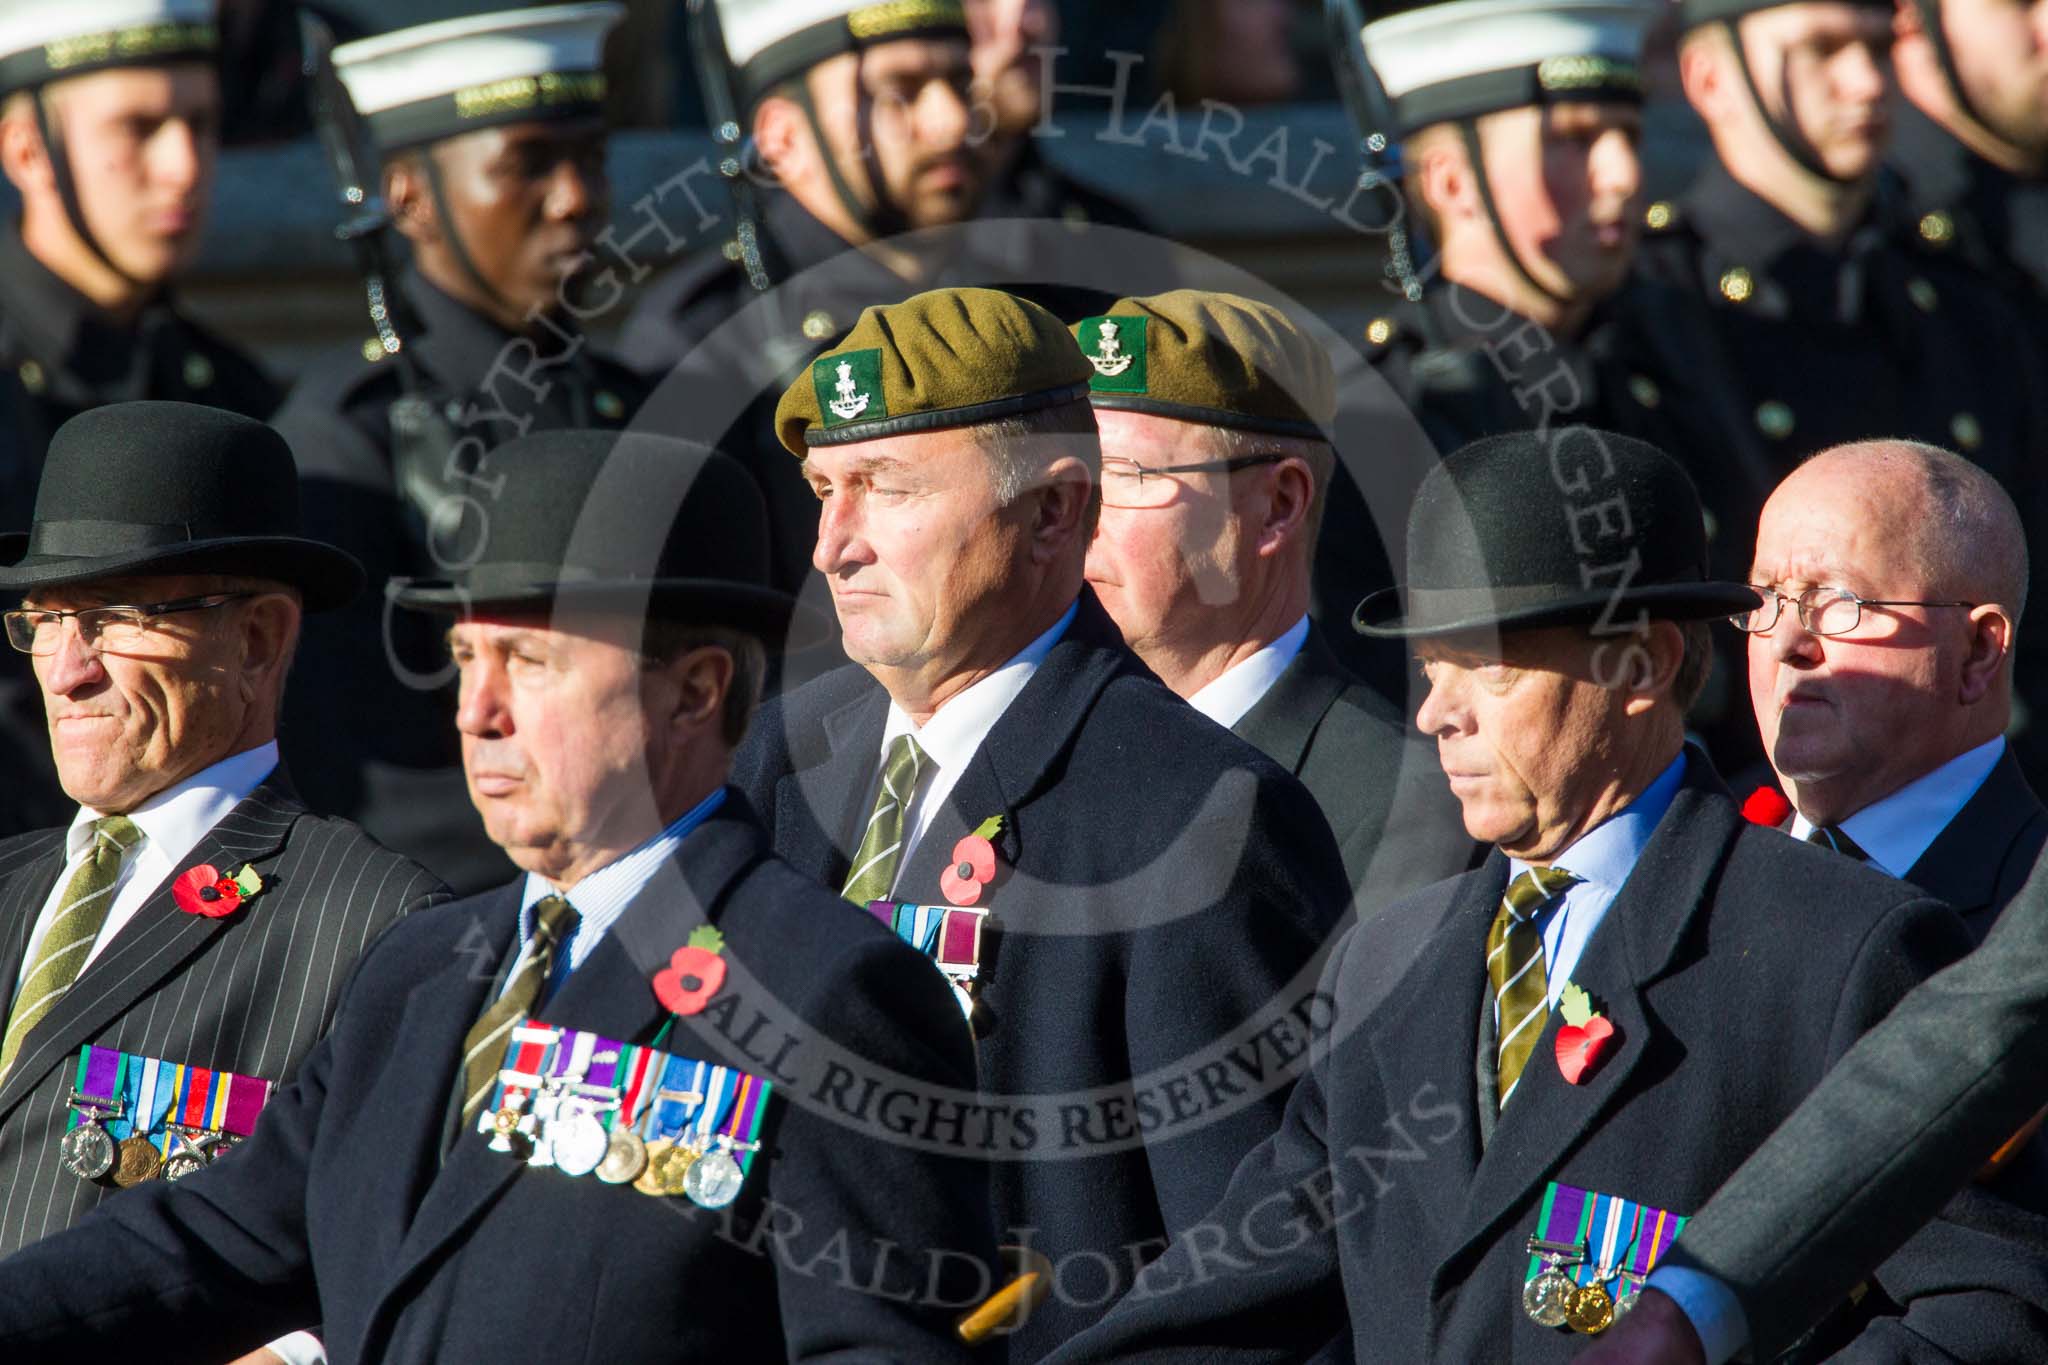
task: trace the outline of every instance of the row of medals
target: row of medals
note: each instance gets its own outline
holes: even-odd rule
[[[73,1093],[69,1103],[85,1117],[81,1123],[66,1133],[59,1146],[63,1167],[83,1180],[99,1181],[110,1177],[115,1186],[126,1189],[158,1178],[178,1180],[203,1168],[239,1140],[215,1131],[176,1124],[166,1125],[178,1144],[167,1159],[145,1135],[137,1134],[116,1141],[102,1124],[102,1120],[121,1117],[122,1105],[118,1102],[110,1104]]]
[[[1543,1270],[1525,1283],[1522,1296],[1525,1312],[1534,1321],[1547,1328],[1565,1327],[1589,1335],[1601,1333],[1632,1308],[1641,1281],[1633,1273],[1604,1266],[1597,1267],[1594,1281],[1580,1286],[1564,1267],[1584,1263],[1585,1255],[1578,1247],[1529,1238],[1529,1252],[1543,1257]],[[1618,1298],[1606,1288],[1606,1283],[1619,1277],[1624,1286]]]
[[[594,1174],[603,1183],[627,1185],[653,1197],[685,1196],[703,1208],[725,1208],[737,1198],[745,1176],[733,1153],[757,1149],[758,1143],[742,1143],[724,1135],[715,1136],[710,1147],[665,1138],[643,1139],[628,1122],[616,1122],[608,1132],[598,1115],[620,1108],[621,1098],[616,1088],[583,1085],[557,1076],[541,1079],[542,1100],[532,1102],[531,1075],[501,1070],[509,1101],[485,1118],[492,1151],[523,1155],[530,1166],[551,1166],[575,1178]],[[700,1093],[658,1089],[653,1102],[703,1103]]]

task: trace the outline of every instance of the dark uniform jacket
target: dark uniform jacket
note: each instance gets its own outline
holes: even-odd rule
[[[2029,877],[2048,838],[2048,816],[2009,747],[1976,792],[1910,869],[1905,878],[1960,912],[1975,939],[1981,941]]]
[[[1303,647],[1269,691],[1231,728],[1297,777],[1315,797],[1336,838],[1359,915],[1367,915],[1407,894],[1472,866],[1477,852],[1433,749],[1417,740],[1395,708],[1337,662],[1318,627],[1312,626]]]
[[[433,483],[454,450],[470,469],[484,451],[525,430],[625,426],[644,395],[639,380],[572,330],[523,343],[411,272],[401,286],[415,326],[405,341],[423,374],[421,401],[409,403],[396,361],[352,348],[311,366],[274,421],[291,445],[301,473],[304,533],[348,550],[364,562],[372,588],[347,608],[307,617],[286,710],[282,745],[316,807],[356,818],[378,840],[421,860],[462,891],[476,890],[508,876],[510,866],[484,836],[461,779],[451,688],[411,686],[446,674],[440,622],[387,607],[381,587],[392,576],[446,577],[449,565],[471,558],[488,526],[490,488],[456,478]],[[430,550],[420,506],[445,493],[464,509],[459,527],[439,531]],[[396,442],[394,421],[418,437]]]
[[[1054,1265],[1055,1293],[1008,1342],[1011,1359],[1030,1361],[1095,1318],[1145,1261],[1216,1199],[1239,1159],[1273,1129],[1307,1033],[1329,1022],[1310,994],[1320,952],[1346,901],[1339,855],[1309,793],[1263,756],[1174,697],[1128,652],[1092,594],[1084,594],[1078,616],[995,726],[899,872],[892,899],[944,905],[939,883],[957,841],[994,814],[1006,817],[995,842],[999,869],[981,902],[992,914],[981,958],[980,1084],[991,1118],[968,1129],[990,1160],[998,1237],[1042,1251]],[[807,875],[841,886],[874,799],[888,697],[864,670],[848,666],[770,704],[737,759],[736,776],[771,822],[777,850]]]
[[[1890,159],[1908,184],[1912,228],[1931,248],[1957,256],[1981,272],[2015,282],[2048,303],[2048,181],[2023,179],[1979,156],[1906,99],[1897,100]]]
[[[445,888],[420,867],[375,845],[351,824],[308,814],[279,772],[232,809],[189,854],[183,866],[256,867],[264,889],[233,916],[211,919],[179,910],[168,877],[28,1035],[0,1089],[0,1247],[10,1252],[69,1227],[117,1191],[83,1180],[59,1165],[59,1146],[71,1111],[67,1104],[81,1048],[91,1043],[174,1063],[223,1070],[280,1083],[289,1080],[330,1020],[343,983],[367,942],[401,915],[445,897]],[[66,830],[57,828],[19,837],[0,846],[0,1016],[11,1010],[30,933],[65,866]]]
[[[984,1292],[971,1263],[992,1256],[981,1169],[839,1121],[813,1095],[835,1061],[869,1065],[909,1087],[972,1087],[972,1059],[958,1013],[936,971],[874,922],[774,861],[744,803],[728,797],[545,1003],[545,1022],[648,1043],[668,1016],[648,985],[692,929],[708,921],[725,934],[726,986],[701,1014],[678,1020],[662,1049],[774,1076],[776,1086],[740,1200],[722,1213],[525,1163],[456,1121],[462,1042],[516,957],[522,881],[406,920],[372,947],[346,990],[332,1030],[234,1157],[174,1185],[153,1182],[76,1229],[0,1267],[0,1353],[10,1360],[115,1360],[146,1340],[154,1358],[214,1365],[290,1328],[321,1321],[332,1362],[546,1361],[551,1365],[651,1360],[964,1361],[946,1331],[959,1302]]]
[[[1219,1205],[1145,1276],[1141,1292],[1055,1360],[1289,1361],[1344,1328],[1359,1362],[1568,1361],[1587,1339],[1531,1321],[1521,1303],[1540,1206],[1550,1180],[1691,1215],[1847,1049],[1921,977],[1966,951],[1969,939],[1954,915],[1910,886],[1745,823],[1701,754],[1692,752],[1682,787],[1572,974],[1616,1028],[1614,1045],[1575,1086],[1553,1060],[1562,1014],[1554,1009],[1510,1105],[1492,1118],[1492,1069],[1478,1062],[1479,1039],[1492,1048],[1485,941],[1508,880],[1504,854],[1363,924],[1338,947],[1324,981],[1341,1021],[1378,1002],[1360,1028],[1339,1031],[1294,1092],[1282,1130],[1244,1161]],[[1856,1349],[1887,1360],[2021,1359],[2044,1349],[2040,1220],[1973,1190],[1878,1273],[1878,1284],[1906,1313],[1865,1324]]]
[[[183,315],[168,292],[160,293],[133,322],[117,323],[28,252],[15,221],[0,222],[0,413],[10,424],[0,452],[0,531],[24,531],[30,526],[45,450],[57,427],[84,410],[123,400],[173,400],[217,406],[260,419],[269,418],[281,395],[269,377],[244,353]],[[9,775],[10,794],[0,801],[0,836],[21,833],[69,818],[76,806],[62,792],[50,757],[40,701],[25,657],[8,649],[0,659],[0,759]]]

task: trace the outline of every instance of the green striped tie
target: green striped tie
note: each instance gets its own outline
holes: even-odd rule
[[[905,732],[890,744],[885,760],[875,804],[842,890],[842,896],[860,907],[889,895],[895,882],[905,840],[905,817],[926,757],[911,735]]]
[[[5,1076],[29,1031],[54,1007],[82,971],[111,907],[125,854],[142,840],[142,831],[126,816],[108,816],[92,823],[92,847],[64,890],[62,904],[42,940],[35,961],[21,985],[9,1016],[4,1042],[0,1042],[0,1076]]]
[[[535,931],[503,991],[484,1011],[466,1037],[463,1062],[464,1120],[472,1120],[482,1107],[498,1077],[504,1055],[504,1041],[514,1027],[537,1006],[553,966],[555,952],[575,935],[579,914],[564,897],[550,895],[535,903]]]
[[[1548,1020],[1547,978],[1542,937],[1535,917],[1581,878],[1560,868],[1532,868],[1518,876],[1507,890],[1489,933],[1487,966],[1495,1000],[1498,1037],[1497,1094],[1504,1109]]]

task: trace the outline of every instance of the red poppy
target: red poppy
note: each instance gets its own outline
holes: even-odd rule
[[[188,869],[176,878],[172,887],[174,902],[182,911],[210,918],[221,918],[233,913],[242,904],[243,894],[235,879],[224,875],[212,865],[201,864]]]
[[[996,870],[996,853],[991,840],[978,834],[971,834],[959,840],[954,847],[950,864],[940,879],[941,891],[951,904],[963,906],[972,905],[978,901],[983,886],[992,881]]]
[[[1774,787],[1760,786],[1744,801],[1741,811],[1744,818],[1753,823],[1773,828],[1780,827],[1793,812],[1792,804]]]
[[[728,967],[722,957],[723,936],[716,930],[706,926],[694,931],[687,943],[672,954],[669,967],[655,975],[652,981],[653,990],[662,1005],[676,1015],[693,1015],[702,1011],[723,985]]]
[[[1583,1025],[1566,1025],[1560,1028],[1555,1040],[1555,1051],[1563,1077],[1573,1085],[1580,1084],[1611,1045],[1616,1030],[1604,1015],[1594,1015]]]

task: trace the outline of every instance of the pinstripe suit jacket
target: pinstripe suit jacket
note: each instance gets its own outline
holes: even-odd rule
[[[70,1114],[66,1102],[80,1048],[89,1043],[179,1062],[285,1082],[326,1026],[352,965],[372,937],[404,912],[446,897],[445,888],[424,869],[378,845],[351,823],[314,816],[300,804],[280,770],[222,818],[182,864],[255,865],[266,887],[244,910],[219,920],[179,912],[165,880],[29,1035],[0,1089],[0,1255],[72,1225],[115,1190],[77,1177],[59,1166],[58,1148]],[[0,1020],[9,1012],[31,929],[64,866],[65,830],[27,833],[0,844]]]

